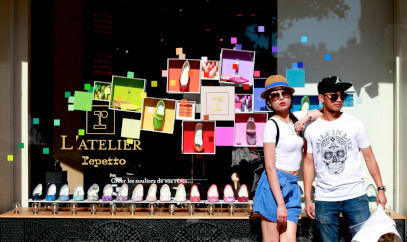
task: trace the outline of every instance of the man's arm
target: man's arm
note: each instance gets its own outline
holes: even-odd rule
[[[379,168],[373,152],[371,146],[368,146],[370,147],[360,149],[365,160],[368,170],[375,182],[377,187],[379,187],[383,186],[382,180]],[[379,203],[381,204],[384,209],[387,202],[387,199],[384,190],[379,190],[377,196],[376,200],[379,205]]]
[[[305,208],[305,210],[309,218],[315,219],[315,211],[313,203],[311,198],[312,184],[312,183],[314,179],[314,167],[313,154],[311,153],[307,153],[305,150],[304,155],[303,173],[304,187]]]

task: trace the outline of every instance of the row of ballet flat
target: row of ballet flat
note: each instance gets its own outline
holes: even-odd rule
[[[87,201],[99,201],[99,185],[95,183],[87,190]],[[207,192],[207,200],[210,202],[219,202],[219,192],[216,184],[212,184]],[[168,184],[163,184],[160,189],[160,193],[159,200],[162,202],[167,202],[171,201],[171,191]],[[138,184],[133,190],[131,200],[137,202],[143,201],[144,195],[144,188],[142,184]],[[223,200],[226,202],[235,202],[235,193],[231,185],[227,184],[223,191]],[[174,200],[177,202],[186,202],[186,190],[184,184],[179,184],[177,188]],[[128,186],[125,182],[120,188],[115,199],[118,201],[127,201],[128,199],[129,190]],[[146,197],[146,201],[151,202],[157,201],[157,196],[158,186],[154,182],[149,188]],[[237,200],[240,202],[246,202],[249,200],[248,193],[249,195],[248,189],[246,184],[242,184],[238,192]],[[81,201],[85,200],[83,185],[78,184],[73,191],[73,201]],[[103,190],[102,201],[113,201],[113,188],[112,184],[106,184]],[[45,198],[48,201],[52,201],[56,200],[57,188],[56,184],[51,184],[48,188]],[[60,188],[58,200],[63,201],[68,201],[69,199],[70,190],[68,185],[65,184]],[[190,202],[199,202],[201,198],[199,190],[196,184],[191,187],[190,194]],[[32,200],[41,200],[43,188],[41,183],[34,188],[32,195]]]

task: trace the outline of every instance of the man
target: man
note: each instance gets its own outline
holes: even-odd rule
[[[361,120],[348,114],[341,112],[346,96],[345,91],[353,85],[349,83],[345,83],[335,76],[330,76],[322,79],[318,84],[318,100],[323,103],[323,111],[322,116],[309,125],[305,131],[305,137],[307,141],[307,147],[304,157],[303,173],[305,196],[305,211],[310,218],[317,220],[317,226],[323,241],[338,241],[339,213],[343,215],[350,226],[366,221],[370,215],[364,180],[364,173],[359,160],[359,150],[361,151],[368,169],[378,188],[378,192],[376,201],[384,207],[387,201],[385,194],[385,188],[382,183],[380,171],[373,153],[365,125]],[[314,168],[316,172],[315,209],[311,197],[312,184],[314,177]]]

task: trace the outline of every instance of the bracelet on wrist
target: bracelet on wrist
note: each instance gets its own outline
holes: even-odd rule
[[[304,201],[304,204],[313,203],[313,201],[311,200],[308,200]]]

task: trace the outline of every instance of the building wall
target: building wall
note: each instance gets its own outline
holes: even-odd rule
[[[2,117],[0,120],[0,180],[2,195],[0,198],[0,213],[4,212],[12,208],[13,201],[12,196],[13,186],[13,162],[7,161],[7,155],[13,154],[13,121],[12,117],[13,113],[13,97],[12,93],[13,83],[12,81],[13,75],[13,13],[14,5],[12,1],[0,0],[0,28],[2,33],[0,36],[0,78],[1,82],[0,95],[0,108]]]
[[[304,62],[306,88],[296,88],[300,94],[317,95],[316,83],[324,77],[334,75],[339,76],[343,81],[353,83],[353,89],[357,96],[355,109],[347,109],[343,111],[360,118],[364,121],[367,127],[372,146],[382,174],[383,183],[389,188],[386,194],[390,205],[394,209],[394,165],[395,161],[394,150],[394,100],[395,62],[393,47],[394,40],[392,32],[388,29],[394,24],[394,14],[393,1],[375,0],[315,1],[315,8],[303,4],[307,2],[299,0],[291,1],[279,0],[278,5],[278,33],[277,37],[278,49],[278,73],[286,75],[286,69],[292,69],[292,63],[299,62]],[[374,183],[364,164],[366,175],[366,185]],[[301,36],[307,36],[307,43],[301,43]],[[325,60],[325,54],[331,54],[331,60]]]

